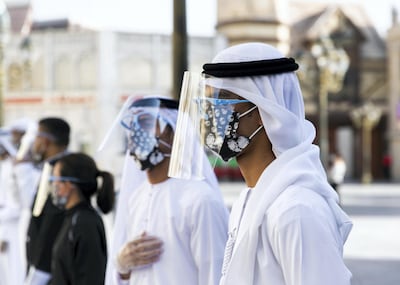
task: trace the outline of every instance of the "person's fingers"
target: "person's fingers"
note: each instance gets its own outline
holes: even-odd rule
[[[134,240],[133,242],[129,243],[130,250],[133,252],[137,251],[139,252],[161,248],[163,243],[161,240],[156,237],[152,236],[147,236],[140,239]]]
[[[149,236],[144,231],[140,236],[126,244],[123,251],[121,253],[121,259],[124,260],[124,264],[135,267],[136,266],[142,266],[151,264],[159,260],[161,255],[163,251],[163,242],[158,238],[154,236]]]
[[[146,257],[150,257],[154,255],[159,254],[162,252],[162,242],[158,240],[148,240],[150,241],[146,241],[134,246],[132,250],[132,254],[136,255],[140,258]]]
[[[160,247],[159,249],[143,251],[144,252],[140,252],[135,256],[137,257],[135,261],[135,266],[139,266],[146,265],[153,263],[159,260],[162,253],[162,249]]]

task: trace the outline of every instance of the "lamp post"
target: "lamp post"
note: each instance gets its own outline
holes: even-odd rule
[[[342,89],[344,77],[349,65],[349,58],[343,48],[335,47],[331,38],[326,36],[322,37],[311,46],[311,53],[316,61],[319,77],[319,90],[318,94],[319,116],[319,144],[321,152],[321,161],[325,168],[328,168],[329,152],[329,119],[328,96],[329,93],[337,93]]]
[[[353,110],[350,115],[353,122],[357,128],[361,128],[362,132],[362,183],[368,184],[372,181],[371,166],[371,161],[372,133],[372,129],[376,126],[380,119],[381,115],[381,109],[368,102],[362,106]]]
[[[186,0],[173,0],[173,36],[172,34],[173,41],[173,70],[172,75],[173,79],[172,94],[175,99],[179,99],[180,94],[179,94],[182,82],[182,77],[184,73],[188,67],[188,44],[186,18]]]

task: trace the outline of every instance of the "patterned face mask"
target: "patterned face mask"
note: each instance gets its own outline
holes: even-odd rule
[[[164,145],[170,149],[171,145],[160,139],[158,134],[162,134],[166,128],[167,124],[158,114],[155,110],[146,109],[142,107],[140,108],[131,109],[129,113],[121,122],[121,123],[127,130],[128,149],[131,155],[137,163],[140,169],[143,170],[150,169],[162,162],[170,154],[165,154],[160,151],[160,145]]]
[[[247,100],[233,99],[208,99],[207,106],[202,110],[205,110],[203,114],[202,132],[205,139],[204,143],[208,148],[216,153],[225,161],[226,161],[238,155],[244,148],[248,146],[251,140],[258,132],[263,127],[261,126],[257,129],[248,137],[236,134],[239,127],[240,118],[250,113],[258,107],[255,106],[241,114],[233,110],[233,105],[239,103],[250,102]]]
[[[162,144],[166,146],[171,149],[171,145],[158,138],[156,138],[157,143],[156,144],[151,152],[146,155],[140,155],[141,159],[135,152],[130,152],[131,156],[133,157],[135,161],[138,165],[141,171],[142,170],[151,169],[155,166],[161,163],[165,158],[170,156],[170,154],[165,154],[159,150],[159,145]]]
[[[237,113],[239,112],[233,112],[230,119],[229,126],[225,134],[224,140],[220,150],[219,154],[224,161],[227,161],[232,158],[237,156],[241,151],[249,145],[252,138],[261,130],[263,126],[258,127],[250,136],[237,135],[237,130],[239,126],[239,122],[240,118],[248,114],[257,108],[255,106],[242,114]]]

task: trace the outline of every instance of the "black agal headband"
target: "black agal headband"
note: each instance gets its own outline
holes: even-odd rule
[[[254,61],[243,62],[221,63],[209,63],[203,65],[203,73],[209,75],[217,77],[238,77],[251,76],[268,75],[284,73],[291,72],[296,70],[300,67],[293,58],[277,58],[279,59],[274,59]]]

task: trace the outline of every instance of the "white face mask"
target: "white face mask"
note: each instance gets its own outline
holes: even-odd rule
[[[64,210],[68,201],[69,197],[69,195],[67,196],[61,196],[59,193],[58,187],[55,185],[54,184],[51,192],[52,200],[52,201],[55,206],[63,210]]]
[[[37,149],[32,149],[32,160],[36,163],[40,163],[44,161],[45,159],[46,146],[40,145],[41,146]]]
[[[56,176],[52,176],[48,179],[52,182],[51,187],[51,195],[53,204],[57,207],[64,210],[69,199],[71,191],[70,192],[69,190],[67,195],[60,195],[59,191],[59,183],[74,182],[80,182],[80,180],[74,177]]]

